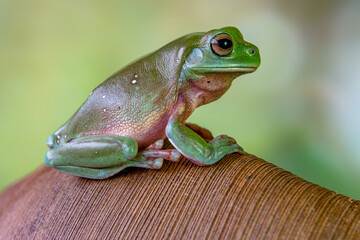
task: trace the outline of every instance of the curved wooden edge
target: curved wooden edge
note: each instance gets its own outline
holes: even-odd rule
[[[29,176],[9,188],[0,195],[0,239],[177,239],[332,239],[360,239],[360,202],[308,182],[286,171],[252,155],[233,154],[226,156],[221,162],[209,167],[199,167],[184,159],[177,163],[166,162],[161,170],[129,169],[110,179],[101,181],[80,178],[64,174],[44,166]]]

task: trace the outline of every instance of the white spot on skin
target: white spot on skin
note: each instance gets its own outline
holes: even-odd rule
[[[134,78],[131,82],[132,84],[136,84],[137,82],[136,78],[135,80]]]
[[[103,96],[101,97],[104,98],[107,96],[105,95]]]
[[[139,75],[135,74],[135,78],[139,77],[137,76]]]
[[[106,109],[103,109],[103,112],[106,112]]]

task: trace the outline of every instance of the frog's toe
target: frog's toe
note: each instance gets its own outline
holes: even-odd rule
[[[162,167],[163,163],[163,159],[162,158],[158,158],[152,161],[152,165],[153,169],[160,169]]]
[[[172,150],[170,153],[169,161],[171,161],[175,162],[179,161],[181,157],[181,153],[180,152],[176,150]]]
[[[147,147],[146,150],[161,150],[164,144],[164,140],[162,139],[161,139],[157,141]]]

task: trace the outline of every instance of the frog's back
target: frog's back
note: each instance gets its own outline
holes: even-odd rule
[[[65,142],[73,138],[90,135],[114,134],[133,138],[138,141],[140,147],[148,145],[157,140],[164,137],[164,130],[171,111],[177,100],[177,83],[180,71],[179,61],[181,61],[174,50],[174,52],[161,55],[152,54],[128,66],[116,73],[101,84],[90,94],[88,98],[75,114],[55,133],[61,140],[61,142]],[[177,66],[172,68],[168,66]]]

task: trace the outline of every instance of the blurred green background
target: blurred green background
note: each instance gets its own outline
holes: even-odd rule
[[[274,0],[262,1],[239,0],[207,1],[182,0],[132,1],[2,0],[0,6],[0,127],[0,190],[42,165],[46,149],[46,138],[70,117],[87,97],[91,90],[116,71],[131,61],[187,33],[204,31],[229,25],[239,27],[246,39],[259,47],[262,58],[262,64],[257,72],[236,79],[231,89],[218,101],[198,109],[189,120],[209,129],[216,135],[224,133],[233,136],[245,150],[296,174],[305,179],[354,198],[360,199],[360,31],[360,1],[313,0],[297,1]]]

